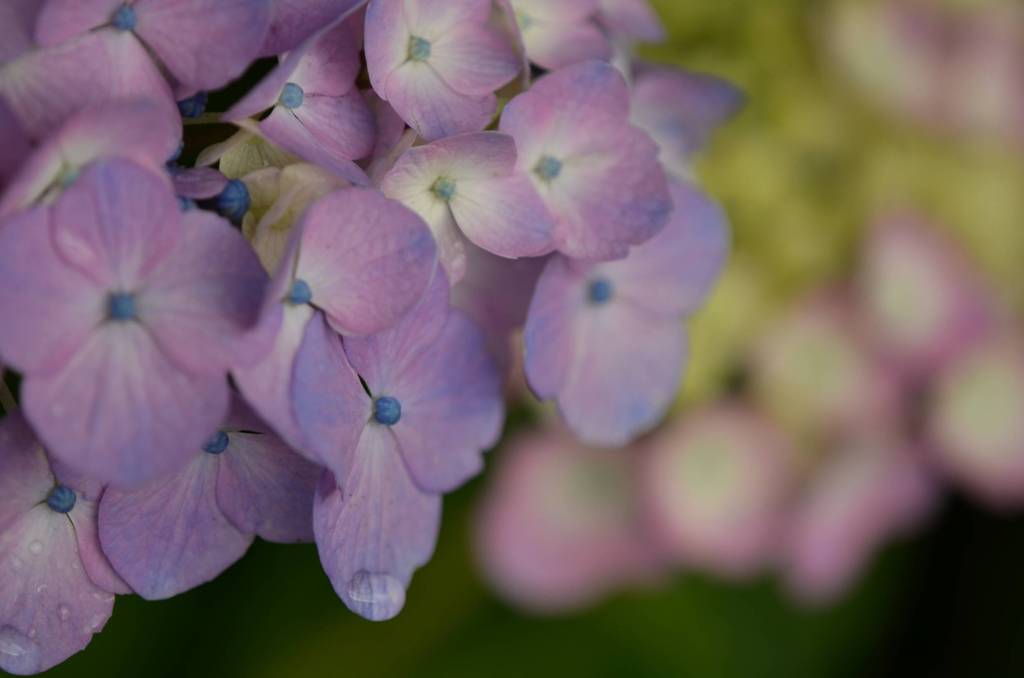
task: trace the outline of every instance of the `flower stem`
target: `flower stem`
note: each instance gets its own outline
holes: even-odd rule
[[[213,112],[207,113],[195,118],[187,118],[183,120],[184,126],[217,124],[221,123],[221,117],[222,113]]]

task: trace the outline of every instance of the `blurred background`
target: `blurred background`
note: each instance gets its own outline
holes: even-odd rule
[[[314,548],[257,544],[246,558],[213,583],[164,603],[119,598],[113,619],[87,650],[51,672],[55,676],[551,676],[1024,676],[1024,538],[1024,482],[1012,482],[1024,463],[1013,457],[1019,402],[1024,406],[1024,368],[1016,362],[1024,283],[1024,10],[1018,0],[653,0],[671,33],[667,44],[643,51],[646,58],[729,79],[746,93],[747,106],[720,130],[695,163],[694,174],[723,205],[733,226],[735,253],[709,305],[693,322],[692,362],[677,417],[653,443],[659,459],[683,450],[702,413],[726,401],[788,440],[793,492],[830,497],[851,485],[828,464],[835,450],[884,429],[922,470],[894,493],[917,498],[910,508],[863,492],[838,510],[786,495],[813,515],[846,516],[846,528],[828,533],[843,546],[861,545],[844,574],[830,584],[773,561],[736,569],[686,547],[627,572],[599,573],[572,602],[541,605],[488,567],[484,517],[504,511],[519,434],[537,415],[517,414],[509,424],[511,444],[493,452],[485,476],[449,498],[437,556],[415,578],[404,613],[395,621],[377,625],[357,618],[333,595]],[[997,329],[980,339],[953,334],[927,365],[908,365],[875,341],[878,328],[930,341],[913,333],[949,306]],[[987,357],[986,340],[1007,349],[989,373],[1012,376],[994,385],[957,363],[964,351]],[[579,497],[589,520],[623,501],[619,489],[591,483]],[[931,464],[926,443],[942,435],[963,444]],[[724,481],[721,503],[760,492],[759,475],[750,487]],[[966,419],[962,430],[935,432],[935,411]],[[875,508],[874,523],[901,522],[869,531],[858,512]],[[980,469],[959,449],[982,446]],[[886,485],[887,471],[863,481],[870,490]],[[502,545],[529,560],[531,543]],[[816,431],[825,414],[844,425]]]

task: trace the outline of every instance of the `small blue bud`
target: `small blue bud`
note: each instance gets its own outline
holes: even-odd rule
[[[560,174],[564,164],[559,160],[550,156],[543,156],[538,163],[534,170],[543,180],[550,182],[557,178]]]
[[[115,321],[131,321],[137,319],[135,300],[135,296],[133,293],[121,292],[114,292],[109,295],[108,300],[108,318]]]
[[[216,209],[220,214],[234,223],[240,223],[251,206],[251,198],[248,190],[244,182],[238,179],[229,180],[222,193],[216,197]]]
[[[216,455],[222,454],[229,447],[229,436],[223,431],[217,431],[204,445],[202,449],[206,453]]]
[[[288,109],[296,109],[302,106],[304,99],[304,91],[298,84],[291,82],[287,82],[283,88],[278,101],[280,105]]]
[[[392,426],[398,423],[401,418],[402,410],[400,402],[392,396],[385,396],[375,400],[374,405],[373,416],[376,422],[385,426]]]
[[[116,10],[111,19],[111,23],[116,30],[125,31],[131,31],[136,28],[137,20],[135,11],[131,6],[124,4]]]
[[[292,305],[305,305],[311,303],[312,299],[312,291],[308,283],[301,279],[295,279],[292,284],[285,301]]]
[[[176,103],[183,118],[198,118],[205,112],[208,101],[208,95],[206,91],[201,91],[192,96]]]
[[[602,305],[610,301],[614,293],[614,286],[607,278],[599,278],[592,281],[589,286],[588,293],[588,298],[591,304],[596,305]]]
[[[412,36],[409,41],[408,54],[410,59],[414,61],[426,61],[431,57],[432,51],[432,44],[426,39],[416,36]]]
[[[51,491],[46,500],[47,506],[54,511],[59,513],[66,514],[71,512],[75,506],[77,499],[76,493],[72,489],[62,485],[57,485]]]
[[[432,188],[433,193],[440,199],[445,202],[450,202],[454,196],[456,191],[456,184],[448,178],[441,177],[435,182]]]

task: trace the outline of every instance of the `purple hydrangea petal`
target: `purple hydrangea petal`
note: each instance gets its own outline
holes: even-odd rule
[[[144,296],[140,296],[139,317],[165,352],[185,367],[198,372],[226,371],[229,366],[253,363],[264,355],[269,347],[269,339],[252,333],[260,318],[261,307],[269,280],[257,257],[241,235],[224,220],[207,212],[191,211],[183,215],[183,233],[176,247],[146,278]]]
[[[136,593],[148,600],[159,600],[172,597],[214,579],[243,556],[252,542],[252,536],[241,533],[223,513],[217,502],[217,485],[220,460],[213,455],[202,453],[199,445],[187,449],[193,459],[184,469],[133,491],[108,488],[100,502],[99,533],[102,546],[114,567]]]
[[[107,157],[123,157],[156,171],[161,170],[180,143],[181,136],[180,119],[166,108],[148,100],[117,100],[86,109],[72,117],[36,151],[18,173],[0,202],[0,216],[25,208],[40,199],[53,187],[62,188],[61,183],[72,183],[80,171],[91,162]]]
[[[24,372],[45,374],[61,368],[86,342],[94,327],[102,321],[106,312],[104,291],[93,281],[77,270],[66,266],[55,252],[50,234],[50,209],[36,208],[9,219],[0,226],[0,313],[4,317],[18,320],[0,324],[0,354],[5,362]],[[39,308],[45,308],[47,313],[40,313]]]
[[[255,534],[272,542],[313,542],[312,514],[315,489],[324,470],[299,456],[274,434],[237,398],[224,428],[228,429],[229,443],[227,453],[222,455],[217,482],[217,502],[226,517],[243,533]]]
[[[44,139],[54,128],[78,110],[116,98],[150,98],[177,114],[177,108],[168,84],[141,44],[133,35],[107,31],[89,33],[52,47],[30,51],[14,62],[6,65],[0,75],[0,98],[4,99],[31,138]]]
[[[266,56],[281,54],[291,51],[317,32],[322,27],[338,17],[355,10],[366,3],[366,0],[275,0],[271,23],[260,54]]]
[[[707,195],[690,185],[674,181],[669,184],[675,207],[670,222],[661,233],[648,242],[633,249],[627,259],[606,264],[601,267],[601,273],[614,283],[617,296],[657,314],[670,318],[678,318],[695,313],[705,301],[723,269],[729,252],[730,238],[726,215]]]
[[[340,477],[348,477],[353,454],[363,427],[370,418],[371,404],[343,348],[341,339],[329,326],[322,314],[317,314],[311,322],[295,359],[291,394],[296,419],[306,442],[306,452],[332,470]]]
[[[483,130],[491,122],[497,109],[497,100],[493,94],[479,95],[465,95],[452,89],[431,66],[425,63],[410,61],[404,64],[389,77],[383,94],[399,114],[428,141],[458,134]]]
[[[62,479],[61,484],[70,487],[74,487],[77,494],[76,508],[72,516],[79,555],[86,573],[91,581],[98,587],[111,593],[122,594],[129,594],[133,591],[114,569],[103,550],[99,540],[98,527],[98,518],[99,496],[90,499],[85,497],[83,493],[78,491],[78,486],[70,484]]]
[[[612,50],[608,37],[603,33],[595,21],[597,8],[596,0],[564,0],[558,3],[552,3],[545,0],[511,0],[512,6],[516,12],[527,53],[531,61],[547,69],[556,69],[593,59],[607,60],[611,58]]]
[[[432,43],[430,64],[453,90],[464,95],[475,96],[488,95],[511,82],[520,71],[521,63],[514,49],[503,34],[489,27],[471,24],[460,24],[447,31],[442,37]]]
[[[52,238],[58,255],[67,263],[109,290],[132,291],[137,289],[151,270],[172,252],[181,236],[179,206],[170,189],[169,179],[124,159],[108,159],[87,168],[52,208]]]
[[[36,0],[9,0],[0,5],[0,65],[13,60],[36,46],[34,32],[38,14],[42,5]]]
[[[222,193],[229,180],[219,171],[209,167],[197,167],[172,172],[172,177],[175,193],[179,196],[195,200],[204,200],[211,199]]]
[[[290,111],[279,107],[274,110],[269,117],[261,122],[259,128],[263,135],[286,151],[327,169],[355,185],[367,185],[369,181],[364,171],[350,159],[324,149],[322,145],[306,126]]]
[[[598,0],[599,16],[602,23],[615,34],[621,35],[634,40],[650,42],[659,42],[665,39],[666,35],[665,29],[658,16],[651,6],[648,0]]]
[[[47,0],[39,3],[41,7],[35,29],[35,35],[40,45],[47,46],[59,44],[96,28],[110,23],[113,16],[125,0]]]
[[[343,96],[324,96],[307,93],[302,106],[290,112],[308,132],[311,139],[328,155],[343,160],[364,158],[372,153],[376,132],[376,123],[373,113],[360,92],[353,91]],[[274,116],[284,112],[275,110]],[[271,130],[267,136],[274,138]]]
[[[50,509],[46,502],[55,482],[42,449],[19,415],[9,415],[0,424],[0,462],[4,469],[0,483],[2,490],[0,505],[0,663],[0,669],[16,674],[31,674],[46,670],[85,648],[95,634],[101,630],[112,613],[114,594],[91,581],[80,558],[79,539],[92,540],[92,514],[95,509],[91,502],[76,502],[69,514],[62,514]]]
[[[421,32],[422,36],[433,41],[442,37],[452,30],[464,24],[480,24],[487,21],[492,11],[490,0],[412,0],[405,3],[405,12],[410,26]]]
[[[377,621],[393,618],[404,606],[406,589],[414,571],[428,561],[435,548],[441,517],[441,497],[421,492],[412,482],[405,469],[394,438],[388,430],[380,426],[366,426],[360,439],[347,479],[338,486],[327,472],[318,490],[314,512],[314,526],[321,562],[335,590],[349,608],[364,618]]]
[[[135,322],[112,322],[101,325],[60,372],[47,376],[28,375],[22,385],[23,407],[52,454],[76,470],[117,485],[135,486],[179,469],[222,420],[228,406],[228,386],[223,374],[197,376],[184,372],[166,358],[143,327]]]
[[[6,150],[0,158],[0,198],[4,197],[9,181],[21,170],[22,164],[32,151],[31,144],[25,131],[6,102],[0,99],[0,144]]]
[[[436,263],[436,247],[429,230],[418,216],[397,202],[389,200],[373,190],[352,188],[338,191],[322,198],[309,208],[304,217],[301,250],[296,276],[309,284],[313,293],[313,303],[325,312],[333,327],[342,334],[363,335],[381,331],[392,325],[419,300],[433,275]]]
[[[534,257],[550,253],[555,246],[552,237],[553,223],[549,213],[530,181],[524,176],[517,174],[499,179],[460,182],[457,195],[450,204],[453,215],[463,233],[476,245],[490,252],[507,258]]]
[[[305,93],[331,97],[341,97],[353,91],[357,78],[362,67],[361,56],[363,45],[363,22],[361,14],[357,13],[317,37],[312,46],[298,64],[288,80],[301,86]]]
[[[365,52],[369,77],[374,90],[384,97],[386,90],[386,84],[393,73],[408,60],[409,41],[411,34],[409,25],[406,18],[406,2],[393,0],[371,0],[367,7],[365,23]]]
[[[243,73],[258,53],[269,27],[273,0],[137,0],[132,6],[137,16],[137,34],[148,45],[178,82],[195,89],[212,90],[220,88]]]
[[[488,352],[482,331],[460,312],[448,312],[447,282],[439,274],[423,303],[391,330],[368,338],[346,339],[345,346],[354,367],[365,380],[373,397],[394,397],[401,405],[401,419],[391,427],[414,480],[421,489],[432,492],[450,492],[482,469],[481,451],[496,444],[504,418],[500,375]]]

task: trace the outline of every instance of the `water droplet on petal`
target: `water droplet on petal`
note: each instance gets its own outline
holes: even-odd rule
[[[383,621],[392,618],[398,614],[404,606],[405,598],[405,588],[399,580],[389,575],[383,574],[374,574],[364,571],[359,571],[350,581],[347,588],[347,593],[351,608],[358,614],[373,621]]]
[[[31,674],[38,673],[42,667],[42,656],[40,647],[29,637],[10,626],[2,626],[0,630],[0,668],[8,672],[16,674]]]
[[[71,614],[70,608],[66,605],[61,604],[58,608],[57,612],[59,617],[61,621],[66,621],[70,618]]]
[[[41,542],[37,540],[33,540],[28,547],[29,552],[34,555],[38,555],[43,551],[43,546]]]

